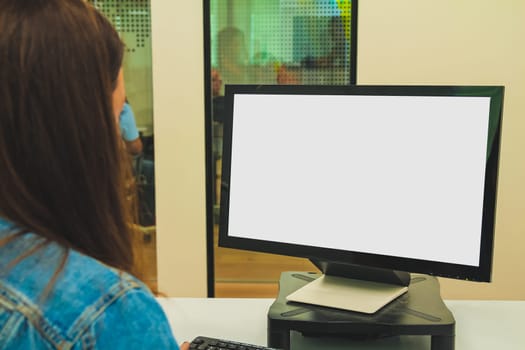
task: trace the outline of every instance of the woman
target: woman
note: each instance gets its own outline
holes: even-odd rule
[[[134,224],[131,172],[119,135],[117,119],[123,105],[125,96],[121,66],[123,45],[109,22],[83,0],[0,0],[0,319],[0,348],[121,349],[178,349],[164,313],[149,290],[131,274],[141,276],[133,257]]]

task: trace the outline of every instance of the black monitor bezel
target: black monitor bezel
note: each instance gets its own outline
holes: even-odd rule
[[[281,85],[227,85],[225,96],[225,112],[222,169],[219,238],[219,246],[328,261],[341,262],[349,264],[426,274],[457,279],[484,282],[490,282],[492,272],[497,185],[501,132],[501,124],[504,88],[500,86],[401,86],[393,85],[371,86],[321,86],[303,85],[299,86]],[[233,98],[235,94],[259,94],[301,94],[350,95],[425,96],[485,96],[491,98],[489,122],[491,129],[488,142],[492,141],[492,147],[489,147],[485,172],[485,181],[480,256],[479,267],[431,261],[333,249],[228,236],[229,193],[230,177],[232,129],[233,123]]]

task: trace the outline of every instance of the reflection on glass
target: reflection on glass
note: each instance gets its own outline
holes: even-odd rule
[[[225,84],[242,84],[248,82],[248,54],[246,48],[244,33],[238,28],[231,25],[220,30],[217,36],[218,50],[218,64],[217,68]]]
[[[126,46],[126,50],[123,65],[128,107],[122,115],[133,117],[127,118],[129,125],[125,130],[133,130],[126,136],[126,132],[122,132],[123,139],[130,154],[132,164],[137,181],[139,193],[139,222],[141,226],[147,227],[149,231],[153,230],[156,222],[155,207],[154,159],[153,138],[153,98],[152,77],[150,0],[143,1],[125,0],[107,0],[103,1],[89,0],[98,9],[112,22]]]
[[[133,132],[131,137],[125,136],[121,133],[125,142],[131,140],[126,145],[130,154],[130,161],[133,168],[137,183],[139,204],[139,227],[142,231],[144,244],[138,248],[138,260],[144,270],[144,280],[152,289],[156,289],[157,277],[156,243],[155,184],[155,172],[153,140],[153,95],[152,68],[150,0],[139,1],[133,0],[88,0],[110,20],[118,32],[125,45],[125,53],[123,67],[127,98],[129,110],[124,110],[121,116],[129,118],[132,112],[133,120],[128,120],[132,125]],[[139,139],[135,138],[138,130]]]
[[[352,0],[209,0],[209,19],[210,26],[209,39],[211,74],[212,118],[212,140],[213,167],[215,174],[215,186],[213,186],[214,226],[216,232],[218,227],[222,146],[223,100],[224,84],[295,84],[343,85],[352,83],[351,37]],[[240,272],[225,276],[217,263],[225,260],[217,256],[230,253],[220,249],[216,252],[216,281],[223,280],[277,281],[283,265],[278,265],[276,271],[256,276],[253,271],[247,271],[245,275]],[[304,268],[309,268],[309,263],[300,262]],[[282,262],[286,264],[292,260]]]

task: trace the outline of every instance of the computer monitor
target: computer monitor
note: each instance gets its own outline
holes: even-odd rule
[[[226,86],[219,246],[309,258],[321,269],[327,278],[333,276],[337,283],[351,279],[372,280],[365,294],[378,282],[397,284],[386,303],[405,292],[410,272],[474,281],[490,281],[491,277],[502,108],[504,88],[499,86],[306,86],[230,85]]]

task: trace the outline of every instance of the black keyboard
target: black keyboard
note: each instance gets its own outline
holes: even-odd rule
[[[190,349],[203,350],[278,350],[271,348],[262,346],[243,343],[227,340],[207,337],[201,336],[197,336],[190,344]]]

